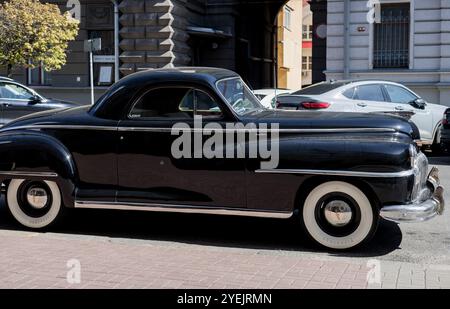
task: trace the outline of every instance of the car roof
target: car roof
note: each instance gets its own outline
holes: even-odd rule
[[[355,80],[357,79],[353,80],[333,80],[322,82],[322,84],[334,84],[343,86],[352,84],[356,84],[375,83],[383,83],[396,84],[400,84],[397,82],[387,80],[371,79],[363,79]]]
[[[406,87],[396,82],[384,80],[367,79],[365,80],[332,80],[321,82],[292,93],[292,95],[316,95],[329,94],[343,91],[348,89],[354,86],[358,86],[370,84],[389,84],[398,85],[402,87]]]
[[[9,81],[13,82],[14,80],[10,78],[6,77],[0,76],[0,81]]]
[[[162,79],[165,81],[191,81],[206,82],[213,83],[219,80],[229,78],[239,78],[240,76],[236,73],[232,71],[226,69],[207,67],[178,67],[174,68],[151,69],[142,71],[132,74],[121,80],[125,83],[131,80],[141,80],[145,79],[150,80],[158,80]]]

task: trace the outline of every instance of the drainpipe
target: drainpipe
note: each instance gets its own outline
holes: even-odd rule
[[[120,41],[119,34],[119,26],[120,28],[119,21],[119,1],[117,0],[110,0],[113,2],[114,6],[114,34],[115,40],[114,38],[115,59],[115,82],[118,82],[120,78],[119,71],[119,67],[120,63],[119,56],[120,51],[119,48],[119,39]]]
[[[350,1],[348,0],[343,0],[344,2],[344,79],[350,79],[350,25]]]

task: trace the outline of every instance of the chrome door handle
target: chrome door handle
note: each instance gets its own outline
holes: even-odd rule
[[[367,104],[365,103],[358,103],[357,105],[361,107],[367,107]]]
[[[404,109],[404,108],[400,106],[396,106],[395,109],[398,111],[403,111]]]

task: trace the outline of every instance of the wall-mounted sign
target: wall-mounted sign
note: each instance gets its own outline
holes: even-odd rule
[[[106,4],[100,4],[96,3],[92,4],[88,3],[86,6],[86,21],[88,29],[103,29],[101,30],[110,29],[114,29],[114,7],[112,1],[106,1],[105,0]]]
[[[112,83],[112,79],[113,67],[109,66],[102,66],[100,67],[99,78],[99,84],[110,84]]]
[[[115,63],[115,56],[113,55],[94,55],[94,63]]]

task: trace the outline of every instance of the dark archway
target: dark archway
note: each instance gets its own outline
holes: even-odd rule
[[[288,0],[196,0],[197,6],[192,6],[194,2],[189,1],[191,7],[190,11],[195,12],[197,8],[201,6],[205,15],[198,14],[196,25],[205,27],[216,32],[208,37],[200,34],[191,34],[189,44],[193,53],[191,65],[214,66],[228,68],[236,71],[254,88],[267,88],[276,86],[277,76],[277,16]],[[314,55],[313,60],[313,83],[324,80],[323,72],[326,67],[326,40],[314,35],[313,42]],[[314,15],[314,25],[326,24],[326,0],[310,0]]]

